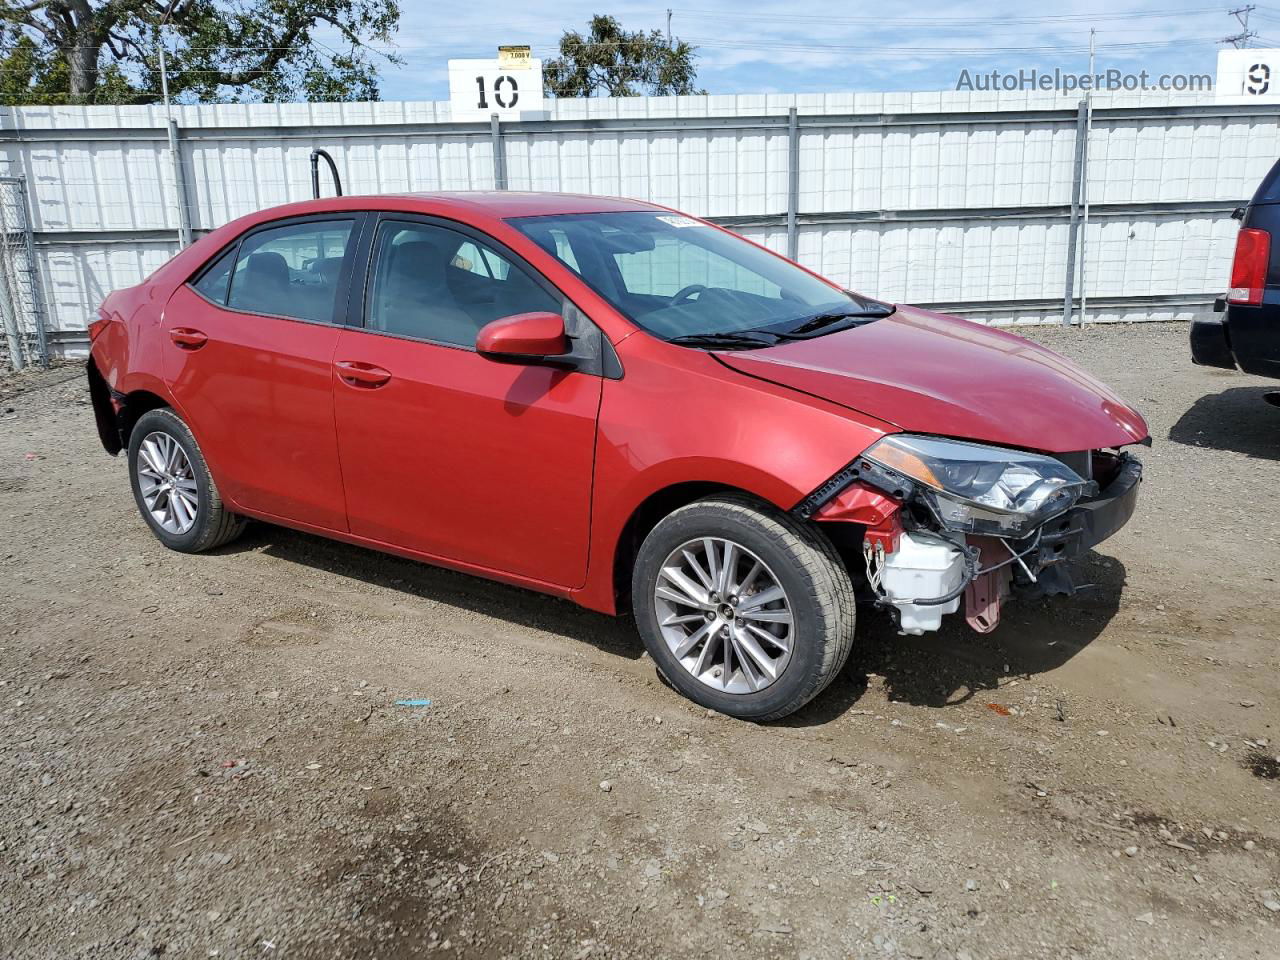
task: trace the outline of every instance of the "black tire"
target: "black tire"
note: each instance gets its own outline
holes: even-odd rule
[[[849,574],[830,541],[817,529],[746,495],[723,495],[694,502],[671,513],[656,525],[641,545],[632,576],[632,603],[638,630],[663,679],[688,698],[701,705],[738,718],[755,721],[777,720],[795,711],[819,694],[837,676],[852,648],[856,614],[855,597]],[[790,659],[772,684],[751,693],[731,693],[715,689],[699,680],[676,659],[661,632],[653,593],[666,557],[685,543],[703,537],[717,537],[736,542],[762,559],[786,593],[792,616]]]
[[[186,553],[196,553],[209,550],[230,542],[242,533],[247,523],[244,518],[230,512],[223,503],[206,462],[194,437],[184,421],[169,408],[158,408],[143,414],[134,426],[129,440],[128,459],[131,487],[139,512],[157,538],[170,549]],[[196,487],[197,507],[195,521],[186,532],[176,533],[164,529],[147,508],[140,487],[138,468],[139,451],[145,438],[156,432],[164,433],[175,440],[187,458]]]

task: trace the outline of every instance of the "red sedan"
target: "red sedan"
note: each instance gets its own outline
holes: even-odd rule
[[[137,286],[110,294],[92,325],[89,378],[101,441],[111,455],[124,450],[140,515],[166,547],[193,553],[228,543],[254,518],[548,592],[607,613],[631,612],[659,671],[688,698],[727,714],[765,721],[802,707],[832,680],[851,651],[857,599],[887,608],[905,633],[932,630],[960,607],[975,630],[993,630],[1011,592],[1071,593],[1069,562],[1122,526],[1133,512],[1142,468],[1123,448],[1148,440],[1144,419],[1102,384],[1050,351],[993,328],[852,293],[755,244],[708,223],[647,203],[585,196],[508,193],[335,198],[294,204],[246,216],[205,236]]]

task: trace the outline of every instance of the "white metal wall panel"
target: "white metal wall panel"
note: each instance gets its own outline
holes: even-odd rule
[[[973,220],[933,224],[884,223],[809,227],[799,236],[799,261],[826,276],[863,293],[893,301],[930,303],[1061,297],[1068,224],[1055,222]]]
[[[210,229],[265,207],[307,199],[311,196],[309,157],[312,148],[323,147],[334,156],[347,194],[368,194],[419,191],[490,190],[494,188],[492,146],[487,137],[399,138],[351,139],[340,143],[310,139],[282,140],[273,139],[201,140],[183,144],[188,170],[188,193],[193,205],[193,219],[198,228]],[[332,188],[328,168],[321,163],[321,191],[330,195]]]
[[[1275,116],[1225,119],[1168,118],[1127,123],[1111,119],[1095,121],[1089,140],[1089,198],[1091,203],[1117,203],[1191,200],[1244,202],[1252,195],[1261,178],[1280,155],[1280,111]]]
[[[87,243],[54,244],[42,249],[41,255],[50,328],[55,331],[82,330],[96,314],[97,308],[110,291],[135,284],[165,263],[178,249],[176,242],[140,242],[124,245],[101,246]]]
[[[1110,218],[1090,223],[1085,235],[1090,296],[1101,297],[1200,293],[1212,295],[1225,291],[1237,225],[1231,219],[1203,217],[1147,217],[1143,218]]]
[[[1060,204],[1070,202],[1075,127],[1028,122],[1009,129],[991,125],[932,125],[887,129],[836,127],[802,127],[800,142],[801,160],[800,209],[807,212],[934,209]]]
[[[678,131],[651,133],[606,130],[590,133],[532,134],[510,133],[504,141],[510,189],[558,191],[630,197],[679,208],[694,215],[711,217],[777,214],[786,208],[787,146],[785,131]]]
[[[1075,141],[1074,98],[1041,92],[777,94],[551,101],[547,115],[559,121],[672,120],[686,125],[664,130],[503,128],[508,187],[637,197],[708,217],[779,218],[787,210],[788,162],[787,111],[794,106],[800,114],[799,260],[840,282],[888,299],[952,304],[991,321],[1016,323],[1056,317],[1058,308],[999,306],[1000,300],[1060,301],[1063,287]],[[1089,144],[1086,290],[1100,303],[1095,319],[1131,319],[1145,309],[1104,306],[1108,297],[1218,294],[1224,285],[1236,228],[1221,206],[1245,201],[1280,152],[1280,115],[1251,115],[1215,107],[1212,116],[1157,116],[1148,108],[1131,117],[1096,117]],[[28,178],[40,261],[55,326],[78,329],[108,290],[138,282],[177,248],[156,233],[176,230],[175,193],[162,107],[37,107],[0,110],[0,130],[30,131],[33,139],[0,143],[0,172]],[[450,123],[448,103],[390,102],[354,104],[224,104],[175,107],[192,224],[201,232],[258,209],[310,197],[309,152],[319,146],[334,154],[347,193],[493,189],[494,154],[488,131],[432,133],[432,125]],[[1211,95],[1105,94],[1094,98],[1096,108],[1213,104]],[[822,118],[876,117],[921,114],[921,124],[822,125]],[[782,253],[787,247],[786,229],[777,223],[739,230]],[[768,125],[738,128],[697,125],[698,118],[773,117]],[[864,223],[804,223],[805,215],[875,214]],[[1173,306],[1144,311],[1154,316],[1187,316],[1191,309]],[[1156,206],[1118,215],[1105,209],[1116,204]],[[1053,109],[1053,120],[1002,114]],[[51,140],[47,130],[91,133]],[[1161,213],[1158,204],[1179,203],[1181,213]],[[322,164],[322,189],[331,189]]]
[[[4,174],[26,176],[31,196],[33,229],[38,230],[132,230],[177,228],[172,201],[172,168],[165,153],[148,141],[84,142],[69,140],[61,144],[33,143],[19,147],[9,146]]]

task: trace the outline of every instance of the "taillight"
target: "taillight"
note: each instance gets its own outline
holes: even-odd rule
[[[99,335],[103,331],[110,321],[109,315],[104,311],[100,310],[96,319],[87,324],[87,330],[91,344]]]
[[[1238,233],[1227,298],[1230,303],[1249,305],[1261,304],[1270,257],[1270,235],[1266,230],[1255,228],[1241,228]]]

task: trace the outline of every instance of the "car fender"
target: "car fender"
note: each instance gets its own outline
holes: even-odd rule
[[[706,490],[730,489],[749,493],[782,510],[788,510],[882,436],[894,431],[892,426],[815,397],[738,373],[705,352],[676,347],[642,333],[625,340],[620,351],[625,380],[605,382],[598,427],[591,542],[587,580],[574,599],[593,609],[616,613],[615,572],[619,548],[639,510],[665,491],[686,490],[694,500]]]

